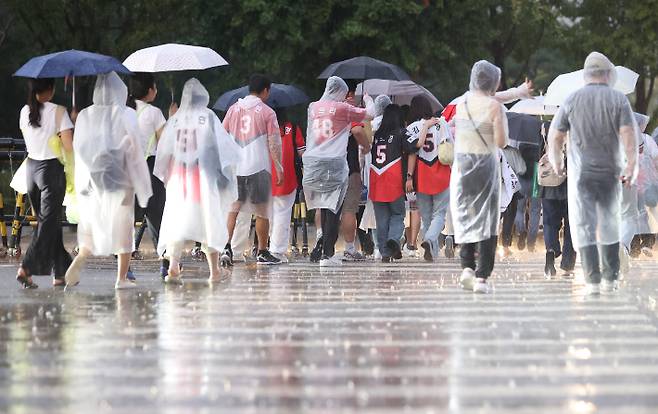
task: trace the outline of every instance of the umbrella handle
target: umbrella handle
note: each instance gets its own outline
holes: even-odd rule
[[[75,80],[76,78],[74,75],[72,78],[72,105],[74,110],[76,107],[76,84]]]

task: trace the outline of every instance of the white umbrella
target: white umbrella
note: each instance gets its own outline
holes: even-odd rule
[[[509,112],[521,113],[531,115],[556,115],[558,108],[556,105],[545,105],[545,96],[538,96],[528,99],[523,99],[519,101],[509,109]]]
[[[202,70],[219,66],[228,65],[227,61],[211,48],[205,47],[171,43],[157,46],[141,49],[133,53],[123,62],[124,66],[133,72],[165,72],[195,70]]]
[[[544,101],[545,105],[561,105],[571,93],[585,86],[583,72],[585,71],[581,70],[560,75],[549,85]],[[634,92],[639,75],[633,71],[623,66],[616,66],[617,81],[614,86],[615,89],[625,94],[629,94]]]
[[[427,97],[430,102],[433,111],[439,111],[444,107],[435,96],[428,90],[422,86],[417,84],[412,81],[403,81],[376,79],[370,79],[365,82],[365,91],[372,96],[385,95],[392,96],[392,102],[401,105],[409,105],[414,96],[421,95]],[[363,87],[364,83],[360,83],[357,87],[356,93],[359,97],[363,95]]]

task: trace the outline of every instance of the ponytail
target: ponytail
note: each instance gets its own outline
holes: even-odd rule
[[[126,106],[136,110],[136,102],[135,97],[131,94],[129,94],[127,98]]]
[[[37,95],[53,89],[55,81],[51,78],[43,78],[39,79],[30,79],[28,82],[29,89],[28,93],[27,104],[29,108],[29,125],[36,128],[41,127],[41,109],[43,108],[43,104],[37,99]]]

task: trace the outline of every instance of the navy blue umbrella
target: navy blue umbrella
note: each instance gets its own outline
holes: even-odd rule
[[[31,78],[56,78],[74,76],[89,76],[112,72],[127,74],[132,74],[122,63],[113,57],[94,53],[76,50],[67,50],[46,55],[35,57],[31,59],[18,70],[14,74],[14,76]]]
[[[401,81],[410,79],[409,75],[402,69],[395,65],[366,56],[357,57],[334,63],[328,66],[318,77],[318,79],[327,79],[331,76],[337,76],[346,79],[356,79],[360,80],[375,79],[396,80]]]
[[[292,85],[273,83],[271,87],[270,94],[266,104],[272,108],[281,108],[293,106],[309,102],[308,96],[300,89]],[[240,88],[228,91],[221,95],[219,99],[215,103],[213,107],[215,110],[225,111],[239,99],[249,95],[248,85]]]

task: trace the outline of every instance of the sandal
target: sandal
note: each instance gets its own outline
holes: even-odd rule
[[[24,269],[21,267],[18,271],[16,278],[16,279],[19,283],[25,289],[34,289],[39,288],[37,284],[33,282],[31,276],[28,276]]]

